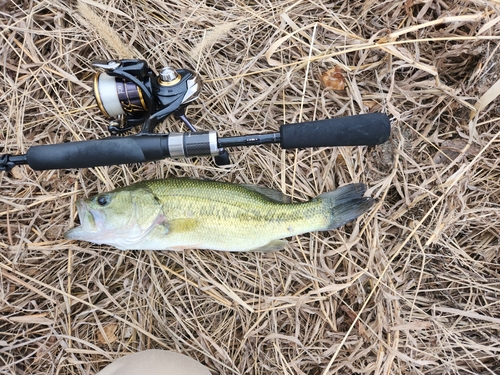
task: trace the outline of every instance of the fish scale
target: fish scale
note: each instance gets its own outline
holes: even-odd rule
[[[217,183],[219,188],[214,189],[214,183],[210,182],[199,186],[195,189],[186,189],[184,183],[193,182],[190,180],[170,180],[176,184],[165,189],[165,184],[159,189],[154,188],[157,183],[150,184],[146,183],[163,204],[164,210],[168,217],[182,217],[186,215],[186,202],[173,203],[171,198],[178,195],[172,192],[175,188],[187,193],[185,197],[193,201],[190,205],[190,209],[195,210],[199,208],[203,216],[211,217],[214,222],[232,220],[240,220],[239,228],[258,225],[268,227],[270,223],[279,223],[286,222],[290,224],[304,219],[310,226],[315,218],[321,218],[321,224],[325,225],[325,215],[320,212],[323,207],[315,202],[288,204],[273,201],[259,193],[251,191],[238,185],[223,183]]]

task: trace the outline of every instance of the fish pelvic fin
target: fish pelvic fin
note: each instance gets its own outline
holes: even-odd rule
[[[279,251],[284,249],[288,242],[289,241],[283,240],[273,240],[261,247],[254,249],[250,250],[251,252],[272,253]]]
[[[335,190],[319,195],[316,199],[322,200],[327,209],[331,213],[330,222],[326,230],[331,230],[344,225],[349,222],[354,220],[361,215],[368,211],[376,201],[376,200],[370,197],[362,197],[366,191],[366,185],[360,183],[356,183],[343,186]]]

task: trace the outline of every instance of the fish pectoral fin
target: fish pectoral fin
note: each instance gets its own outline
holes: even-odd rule
[[[199,223],[197,219],[189,218],[179,218],[181,219],[176,219],[168,221],[164,224],[168,229],[168,233],[190,232],[194,230],[198,227]]]
[[[249,250],[252,252],[273,253],[278,251],[283,250],[288,243],[288,241],[284,240],[274,240],[261,247],[255,249]]]

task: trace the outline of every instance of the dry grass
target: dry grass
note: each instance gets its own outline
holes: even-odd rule
[[[391,142],[374,148],[315,149],[283,152],[275,145],[232,150],[233,166],[227,169],[215,168],[210,159],[166,161],[131,167],[119,166],[81,170],[36,172],[24,166],[0,175],[0,374],[93,374],[119,355],[155,347],[174,350],[196,358],[218,374],[498,374],[500,363],[500,134],[498,103],[494,86],[500,76],[498,44],[500,9],[499,1],[284,1],[109,1],[0,1],[0,151],[23,154],[30,146],[106,136],[106,124],[91,95],[92,59],[140,56],[157,68],[167,64],[195,69],[206,81],[202,96],[190,107],[188,115],[200,129],[216,129],[221,136],[276,131],[281,124],[382,110],[395,118]],[[189,250],[184,252],[128,252],[62,240],[62,233],[74,223],[76,198],[145,179],[172,176],[187,176],[259,184],[280,189],[297,199],[306,199],[345,183],[364,181],[380,203],[371,214],[337,231],[299,236],[285,251],[274,254],[239,254]],[[335,66],[342,68],[347,90],[334,92],[322,86],[319,76]],[[161,131],[178,130],[181,124],[168,119]],[[92,21],[82,8],[94,13],[102,23]]]

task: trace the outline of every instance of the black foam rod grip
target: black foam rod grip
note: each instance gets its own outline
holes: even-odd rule
[[[289,124],[281,126],[280,133],[281,138],[280,143],[282,148],[286,149],[297,148],[322,147],[341,146],[365,146],[381,144],[387,141],[390,135],[390,123],[389,119],[385,114],[379,113],[371,113],[331,119],[293,124]]]
[[[49,145],[33,146],[28,149],[27,156],[28,165],[33,169],[39,170],[81,168],[110,165],[127,164],[144,162],[162,159],[168,155],[168,143],[166,135],[154,135],[146,136],[113,137],[96,140],[73,142]]]

